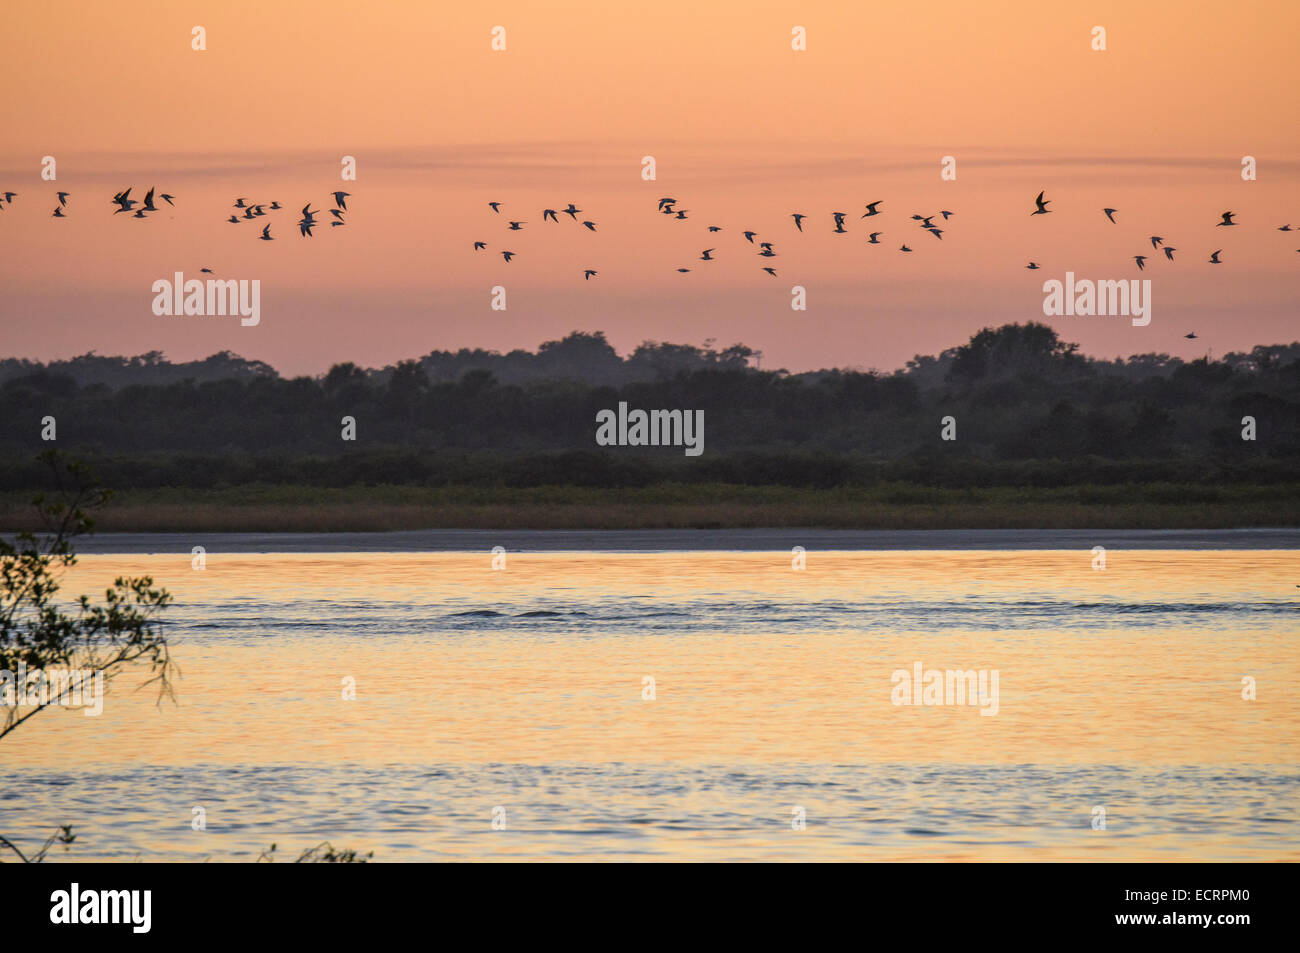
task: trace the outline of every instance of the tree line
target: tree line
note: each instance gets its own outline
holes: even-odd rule
[[[283,378],[267,365],[224,354],[189,364],[172,364],[156,353],[134,358],[83,357],[57,363],[0,360],[0,490],[40,486],[43,419],[54,417],[57,448],[94,460],[103,479],[118,487],[236,485],[250,483],[365,484],[642,485],[666,481],[835,486],[890,480],[939,485],[1054,485],[1151,481],[1266,483],[1293,480],[1300,457],[1300,344],[1276,345],[1191,362],[1152,353],[1110,361],[1086,357],[1045,324],[985,328],[959,347],[915,358],[899,371],[825,370],[798,374],[755,368],[755,352],[741,344],[724,349],[648,342],[621,358],[600,333],[575,333],[531,352],[443,351],[376,370],[343,363],[316,377]],[[595,447],[595,414],[624,400],[630,407],[702,409],[705,413],[705,455],[683,460],[680,448]],[[343,417],[355,419],[356,441],[342,440]],[[952,417],[951,440],[941,439],[944,417]]]

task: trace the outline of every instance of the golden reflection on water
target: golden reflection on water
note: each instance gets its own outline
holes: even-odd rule
[[[342,762],[823,762],[1293,764],[1297,762],[1299,650],[1294,622],[1244,628],[1144,627],[1139,612],[1125,628],[817,629],[779,609],[787,602],[914,601],[952,605],[987,600],[1161,603],[1292,600],[1297,559],[1293,552],[1111,552],[1106,571],[1093,571],[1088,552],[963,552],[810,553],[803,573],[782,553],[510,554],[506,571],[492,572],[487,554],[209,555],[206,571],[191,570],[188,556],[86,556],[68,578],[64,593],[96,592],[117,573],[150,573],[183,603],[237,600],[250,606],[294,601],[307,621],[330,622],[332,604],[415,603],[433,620],[456,610],[632,600],[677,606],[715,597],[776,606],[771,627],[675,632],[670,620],[654,631],[548,631],[545,619],[520,632],[504,624],[386,637],[381,626],[313,638],[288,632],[226,645],[218,633],[196,630],[173,648],[182,672],[175,706],[118,681],[98,719],[67,712],[46,712],[1,744],[3,760],[57,766],[71,745],[95,763]],[[894,706],[890,674],[918,661],[927,668],[999,671],[999,713],[982,718],[977,707]],[[1256,678],[1258,700],[1242,701],[1241,678]],[[345,675],[356,679],[357,701],[340,697]],[[655,701],[641,699],[645,676],[655,678]]]
[[[38,788],[19,805],[32,828],[79,818],[100,835],[80,845],[89,858],[223,856],[250,859],[294,823],[325,832],[386,859],[585,857],[707,859],[1298,859],[1295,825],[1300,656],[1293,605],[1298,557],[1292,551],[1110,551],[1105,571],[1093,571],[1091,552],[811,552],[801,573],[784,553],[509,554],[506,571],[492,572],[489,554],[208,555],[205,571],[191,570],[189,555],[82,556],[62,595],[97,594],[117,574],[150,574],[177,597],[172,651],[182,670],[174,705],[125,676],[113,685],[101,716],[45,711],[0,744],[0,765],[33,776],[99,768],[103,795],[70,787]],[[890,675],[919,661],[928,669],[998,670],[998,715],[970,706],[894,706]],[[251,826],[200,841],[188,829],[190,805],[199,800]],[[1101,839],[1088,829],[1088,810],[1100,798],[1130,829]],[[487,809],[510,802],[515,839],[484,837]],[[791,841],[789,799],[813,804],[808,829]],[[1242,676],[1256,679],[1258,699],[1242,700]],[[355,678],[357,700],[342,700],[343,678]],[[350,813],[382,802],[383,819]],[[644,677],[655,679],[655,700],[642,700]],[[591,615],[523,616],[536,611],[587,612]]]

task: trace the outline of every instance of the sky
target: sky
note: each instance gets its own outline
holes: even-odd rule
[[[7,93],[0,148],[0,190],[18,193],[0,214],[0,355],[38,359],[161,351],[181,361],[228,349],[291,374],[319,374],[339,360],[375,367],[445,348],[529,349],[574,330],[603,330],[621,353],[646,340],[747,345],[763,351],[763,366],[892,368],[1002,323],[1043,319],[1094,356],[1163,352],[1189,358],[1300,338],[1300,80],[1295,55],[1300,5],[1293,2],[999,3],[852,4],[666,0],[644,5],[563,2],[471,4],[301,2],[118,2],[106,5],[10,0],[0,41],[0,85]],[[229,317],[155,316],[153,282],[206,267],[218,277],[261,281],[261,322],[253,328]],[[1152,323],[1136,328],[1127,317],[1043,316],[1044,280],[1150,278]],[[175,204],[143,219],[113,214],[112,195],[128,187],[174,194]],[[297,235],[298,208],[329,209],[336,188],[350,192],[344,226]],[[228,223],[237,198],[286,206],[256,222]],[[937,239],[909,217],[953,211]],[[581,207],[578,220],[542,221],[542,208]],[[656,212],[661,196],[678,198],[684,221]],[[772,243],[776,258],[761,259],[742,231]],[[1030,216],[1038,190],[1046,190],[1052,215]],[[1172,262],[1150,246],[1153,234],[1177,249]],[[343,156],[356,158],[356,181],[340,179]],[[51,216],[60,190],[70,193],[64,219]],[[43,156],[55,157],[57,180],[42,180]],[[1256,179],[1242,180],[1242,157],[1255,157]],[[941,179],[942,157],[955,158],[956,179]],[[833,232],[832,211],[846,211],[846,234]],[[805,289],[806,311],[790,308],[795,286]],[[807,49],[792,50],[793,28],[804,27]],[[656,179],[644,180],[642,157],[654,156]],[[506,310],[492,310],[496,286],[506,288]],[[496,26],[505,27],[505,50],[491,49]],[[881,215],[863,221],[864,204],[879,200]],[[193,27],[204,27],[205,50],[193,50]],[[1105,50],[1093,50],[1096,26],[1105,28]],[[1240,225],[1215,227],[1228,209]]]

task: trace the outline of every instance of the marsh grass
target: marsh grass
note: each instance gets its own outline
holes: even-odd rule
[[[455,528],[610,529],[806,527],[860,529],[1105,528],[1221,528],[1300,526],[1300,484],[1211,486],[1189,484],[1093,485],[1054,488],[1010,487],[955,489],[896,484],[828,489],[669,483],[640,488],[432,486],[385,486],[336,488],[259,484],[213,489],[171,489],[122,492],[98,514],[100,532],[320,532]],[[29,493],[0,494],[0,528],[13,531],[29,528]]]

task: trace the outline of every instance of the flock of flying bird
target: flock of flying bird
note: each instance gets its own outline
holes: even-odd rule
[[[569,202],[566,208],[558,209],[542,209],[542,222],[550,221],[556,224],[561,223],[557,214],[567,214],[574,222],[578,222],[578,215],[584,211],[576,207],[575,203]],[[508,220],[508,231],[521,231],[528,222],[523,221]],[[508,250],[502,250],[501,254],[505,262],[509,263],[518,253]],[[581,225],[593,233],[597,230],[596,223],[589,220],[582,220]],[[501,214],[501,207],[504,203],[497,201],[487,203],[494,213]],[[474,251],[481,251],[487,249],[487,243],[483,241],[473,241]],[[589,280],[599,274],[593,269],[584,269],[584,280]]]
[[[911,219],[916,221],[919,227],[941,240],[944,229],[935,224],[934,220],[940,216],[946,223],[955,213],[947,209],[928,216],[914,214]],[[688,209],[677,209],[678,200],[670,196],[658,199],[658,211],[662,214],[681,220],[687,219]],[[742,235],[752,245],[760,249],[757,253],[758,257],[769,259],[777,256],[773,243],[766,241],[755,242],[758,232],[752,230],[743,230]],[[833,234],[847,234],[845,223],[849,213],[832,211]],[[884,203],[882,199],[865,205],[866,210],[859,218],[871,218],[881,214],[879,207]],[[804,230],[803,222],[810,217],[804,213],[791,213],[791,217],[796,228],[801,234]],[[717,248],[709,248],[702,251],[699,261],[714,261],[712,254]],[[869,234],[867,244],[880,244],[880,237],[884,232],[874,231]],[[773,266],[762,266],[761,270],[774,277],[778,274]],[[723,226],[709,225],[707,229],[710,234],[723,231]],[[899,251],[911,253],[912,249],[904,242]],[[680,273],[688,273],[692,269],[685,267],[675,269]]]
[[[129,213],[134,218],[146,218],[148,214],[161,210],[155,203],[155,188],[151,187],[142,201],[131,197],[132,186],[112,196],[111,203],[118,206],[113,214]],[[232,207],[243,211],[243,215],[231,214],[227,221],[234,224],[266,216],[268,208],[273,211],[283,208],[278,201],[249,204],[245,198],[239,197]],[[343,214],[347,211],[346,200],[351,194],[344,191],[332,192],[335,207],[328,210],[333,217],[330,223],[331,227],[346,225]],[[321,214],[320,210],[312,210],[310,201],[302,210],[302,217],[297,223],[301,237],[312,237],[312,229],[318,226],[315,216]],[[61,191],[56,193],[58,204],[53,210],[52,218],[68,218],[64,211],[68,206],[69,192]],[[0,212],[7,204],[11,205],[18,193],[6,190],[0,199]],[[261,228],[260,240],[270,241],[275,239],[270,233],[270,223]],[[156,198],[166,201],[169,206],[174,206],[174,196],[167,193],[159,193]]]
[[[133,190],[129,187],[113,196],[111,202],[118,206],[114,214],[128,213],[137,219],[160,210],[155,203],[155,188],[151,187],[142,201],[130,197]],[[253,203],[239,196],[232,207],[242,211],[242,215],[232,213],[226,221],[233,224],[255,220],[282,208],[279,202]],[[910,217],[921,230],[942,241],[945,229],[936,224],[936,218],[945,223],[956,213],[945,209],[930,215],[914,214]],[[565,214],[593,233],[598,229],[595,222],[577,217],[584,212],[571,202],[563,209],[542,209],[542,221],[560,224],[559,214]],[[336,190],[332,195],[336,206],[329,209],[331,227],[345,226],[346,200],[351,193]],[[687,220],[689,209],[678,208],[678,199],[663,196],[657,203],[657,212],[678,220]],[[297,223],[301,237],[311,237],[321,210],[312,210],[310,202],[302,208],[302,217]],[[778,257],[772,241],[754,241],[759,236],[755,230],[743,230],[742,235],[752,245],[758,248],[757,257],[768,259]],[[1162,251],[1168,261],[1173,261],[1176,247],[1167,244],[1164,236],[1152,235],[1150,240],[1153,251]],[[834,234],[846,234],[847,212],[831,212]],[[64,218],[70,192],[60,191],[51,217]],[[1035,199],[1031,216],[1051,214],[1044,190]],[[883,199],[866,204],[862,219],[878,217]],[[1235,212],[1225,211],[1216,227],[1236,227]],[[790,214],[796,230],[802,234],[808,214],[798,212]],[[18,192],[6,191],[0,194],[0,211],[12,203]],[[528,221],[507,219],[509,231],[521,231]],[[702,250],[699,261],[714,261],[715,246]],[[1100,210],[1112,224],[1117,224],[1115,216],[1118,209],[1107,207]],[[1222,264],[1223,248],[1211,252],[1208,263]],[[263,226],[259,239],[265,241],[274,240],[269,223]],[[1132,256],[1139,270],[1144,270],[1148,254]],[[881,231],[871,231],[866,244],[880,244]],[[174,195],[159,192],[157,198],[174,206]],[[504,249],[500,252],[507,264],[517,255],[514,251]],[[495,214],[500,215],[503,202],[494,201],[487,203]],[[599,274],[594,268],[583,269],[584,281]],[[1286,224],[1277,228],[1281,232],[1300,231],[1300,227]],[[487,241],[473,241],[474,251],[486,250]],[[772,265],[764,265],[761,270],[774,277],[778,274]],[[723,226],[708,225],[708,233],[722,232]],[[1030,270],[1040,269],[1039,263],[1031,260],[1025,267]],[[914,250],[904,242],[898,250],[908,254]],[[692,268],[679,266],[678,273],[689,273]]]
[[[233,224],[238,224],[243,221],[253,221],[267,214],[267,209],[274,211],[283,208],[277,200],[269,203],[250,203],[243,197],[237,197],[232,207],[243,211],[242,215],[232,213],[226,221]],[[351,194],[344,191],[334,191],[332,195],[336,206],[328,210],[333,217],[330,223],[331,227],[345,226],[346,200]],[[321,224],[314,219],[316,215],[321,214],[320,210],[312,210],[310,201],[302,208],[302,218],[296,223],[301,237],[312,237],[312,229]],[[259,240],[269,241],[275,239],[270,233],[270,223],[263,227]]]
[[[940,226],[956,214],[947,209],[928,215],[912,214],[911,218],[921,230],[942,241],[945,228]],[[744,229],[741,234],[757,251],[757,257],[768,259],[778,257],[772,241],[755,241],[759,232]],[[658,200],[658,212],[678,220],[687,220],[690,209],[678,208],[678,199],[671,197],[663,197]],[[1163,236],[1150,236],[1152,248],[1163,252],[1167,260],[1173,261],[1177,248],[1167,244]],[[846,234],[847,212],[830,212],[834,234]],[[1035,199],[1031,216],[1051,214],[1044,190]],[[859,218],[866,219],[880,215],[883,199],[865,204],[865,211]],[[1222,212],[1216,227],[1237,227],[1234,211]],[[796,230],[802,234],[809,215],[797,211],[790,214]],[[702,249],[698,261],[715,261],[716,246]],[[582,211],[571,203],[559,213],[567,213],[575,222]],[[555,209],[543,209],[542,220],[560,223]],[[1222,264],[1223,248],[1210,253],[1208,264]],[[1100,210],[1112,224],[1118,224],[1115,218],[1118,209],[1107,207]],[[881,231],[870,231],[866,244],[880,244]],[[1144,270],[1148,255],[1132,256],[1139,270]],[[527,221],[509,221],[508,230],[520,231]],[[1281,232],[1300,231],[1300,227],[1287,224],[1277,228]],[[502,202],[494,201],[488,203],[494,213],[501,214]],[[515,252],[504,249],[501,253],[507,263],[517,256]],[[474,251],[486,250],[487,241],[473,241]],[[778,274],[772,265],[762,265],[761,270],[774,277]],[[589,268],[583,271],[584,280],[589,280],[598,273]],[[723,232],[723,226],[707,225],[708,233]],[[1042,266],[1032,259],[1025,267],[1035,271]],[[913,250],[905,241],[898,250],[908,254]],[[595,232],[595,223],[583,220],[582,225]],[[680,267],[675,270],[680,273],[690,273],[691,267]]]

